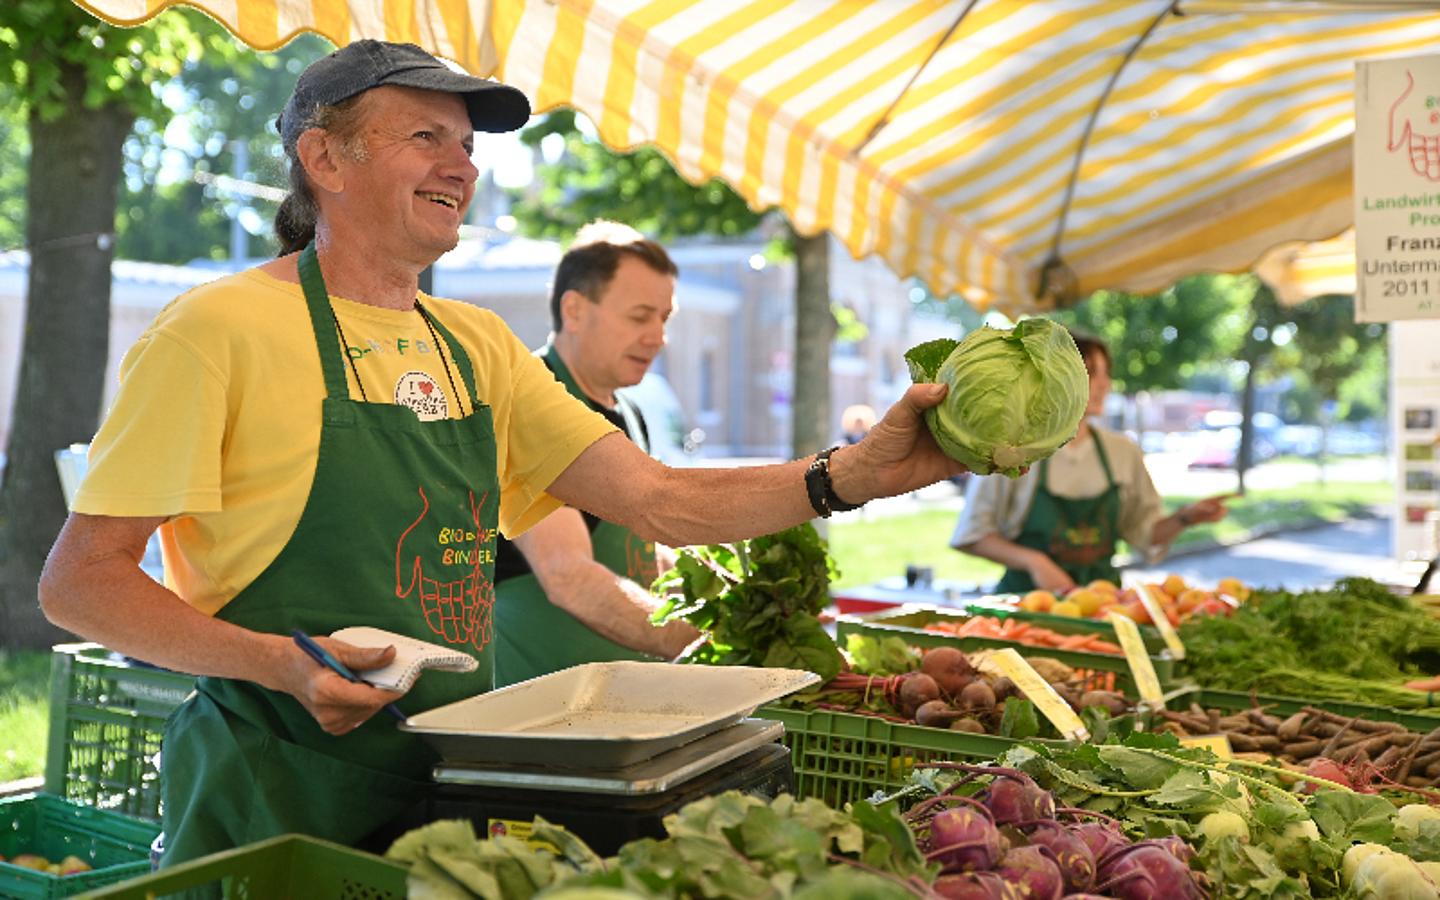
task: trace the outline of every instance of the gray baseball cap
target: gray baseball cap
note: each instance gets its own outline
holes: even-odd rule
[[[294,90],[275,125],[285,147],[292,148],[314,110],[319,106],[335,104],[380,85],[398,85],[461,95],[466,102],[472,127],[478,131],[503,132],[516,130],[525,124],[530,114],[529,102],[522,92],[504,84],[455,71],[415,44],[386,42],[364,39],[349,44],[310,65],[299,77]]]

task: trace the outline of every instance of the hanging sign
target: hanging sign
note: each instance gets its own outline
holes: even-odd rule
[[[1361,322],[1440,318],[1440,55],[1357,62],[1353,165],[1356,241],[1356,319]]]

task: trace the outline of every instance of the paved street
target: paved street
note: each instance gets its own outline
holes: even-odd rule
[[[1221,577],[1237,577],[1247,584],[1264,587],[1294,589],[1328,585],[1345,576],[1364,576],[1391,583],[1411,583],[1418,573],[1400,567],[1390,556],[1391,539],[1389,518],[1371,518],[1282,534],[1224,548],[1168,559],[1153,567],[1134,567],[1125,572],[1126,581],[1152,580],[1172,572],[1203,586],[1211,586]]]

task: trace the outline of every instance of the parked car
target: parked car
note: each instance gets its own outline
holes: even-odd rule
[[[1240,445],[1241,431],[1240,427],[1226,427],[1212,430],[1202,430],[1194,434],[1194,449],[1188,465],[1189,469],[1202,469],[1206,468],[1227,469],[1235,468]],[[1264,462],[1278,455],[1276,447],[1268,438],[1257,433],[1253,438],[1251,457],[1252,464]]]

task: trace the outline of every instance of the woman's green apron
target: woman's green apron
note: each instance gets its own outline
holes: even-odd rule
[[[423,422],[405,405],[351,401],[336,324],[312,243],[300,257],[299,270],[327,387],[317,464],[306,506],[292,536],[268,569],[220,610],[218,617],[254,630],[288,635],[293,628],[322,636],[349,625],[369,625],[462,650],[481,662],[474,674],[429,673],[397,703],[409,715],[490,690],[494,640],[492,568],[498,505],[495,443],[491,410],[478,399],[471,359],[450,332],[420,309],[442,338],[469,402],[453,397],[464,417]],[[278,834],[297,831],[351,845],[414,806],[436,758],[428,746],[381,713],[344,737],[327,735],[294,697],[244,681],[206,677],[169,721],[163,746],[165,866]]]
[[[1100,578],[1118,583],[1118,572],[1113,563],[1119,527],[1120,493],[1098,433],[1092,427],[1090,438],[1094,443],[1108,485],[1102,492],[1090,498],[1066,498],[1055,495],[1048,488],[1049,458],[1041,461],[1033,500],[1020,534],[1015,540],[1016,544],[1044,552],[1080,586]],[[999,593],[1026,593],[1037,586],[1027,571],[1007,569],[995,590]]]
[[[503,686],[587,662],[648,659],[653,658],[610,641],[549,600],[533,573],[504,579],[496,587],[496,620],[501,638],[496,649],[496,686]],[[624,527],[601,520],[591,534],[594,558],[608,569],[648,588],[658,574],[654,545]],[[571,394],[596,409],[600,409],[580,389],[552,343],[544,352],[543,359]],[[639,416],[623,398],[616,405],[625,420],[627,435],[643,449],[649,451]]]

